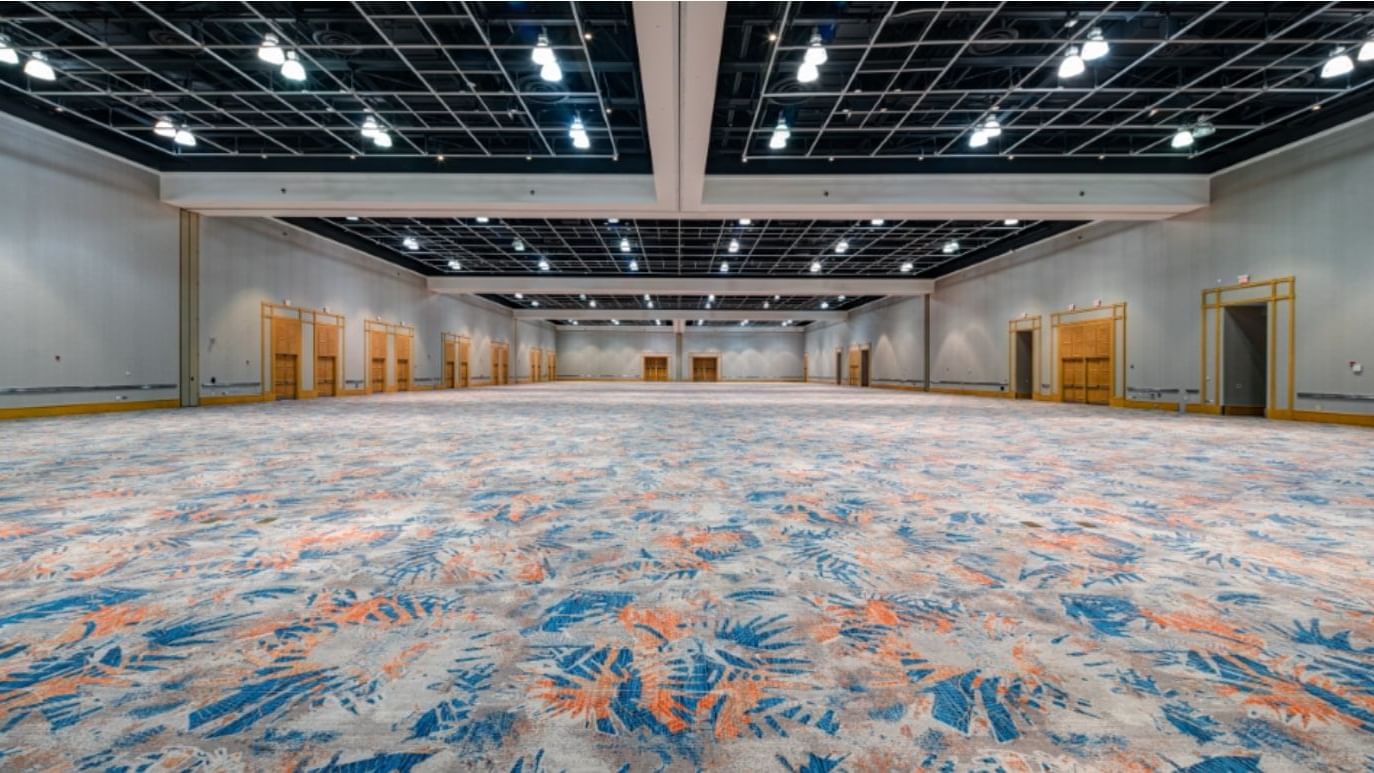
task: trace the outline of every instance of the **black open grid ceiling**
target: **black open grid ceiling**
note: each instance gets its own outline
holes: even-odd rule
[[[564,275],[648,277],[804,277],[819,280],[838,277],[936,277],[1060,233],[1081,223],[1070,221],[951,220],[947,221],[885,220],[752,220],[746,225],[737,220],[537,219],[417,218],[371,218],[293,219],[306,228],[430,276],[521,276]]]
[[[1374,110],[1374,62],[1358,63],[1350,74],[1322,79],[1319,71],[1337,46],[1352,56],[1374,29],[1374,2],[1003,2],[732,2],[729,6],[718,81],[708,171],[715,173],[999,172],[1120,171],[1155,172],[1210,172]],[[1111,50],[1076,77],[1060,79],[1057,69],[1070,46],[1081,46],[1093,29],[1100,29]],[[798,82],[798,71],[813,34],[819,34],[829,56],[816,81]],[[1216,130],[1183,150],[1171,147],[1171,135],[1204,120]],[[970,134],[990,117],[998,119],[1003,133],[981,148],[969,147]],[[792,134],[785,148],[768,147],[778,116],[784,117]]]
[[[816,295],[801,296],[679,295],[663,294],[609,295],[599,294],[553,295],[523,292],[520,296],[489,294],[481,296],[513,308],[537,309],[541,311],[562,310],[594,310],[613,318],[615,312],[631,311],[649,313],[657,311],[728,311],[732,312],[847,311],[880,299],[876,296]],[[759,321],[755,324],[779,324]]]
[[[567,327],[581,327],[617,329],[631,329],[639,331],[649,330],[672,331],[671,322],[664,320],[615,320],[609,319],[587,320],[567,320],[551,319],[552,324]],[[688,320],[684,322],[686,329],[704,328],[727,329],[737,330],[762,329],[773,331],[794,328],[803,328],[812,322],[804,320],[792,321],[790,325],[785,325],[781,322],[773,321],[768,322],[747,320],[740,321],[712,320]]]
[[[650,167],[630,3],[622,2],[233,2],[158,3],[0,2],[0,31],[23,56],[43,53],[59,75],[52,83],[28,77],[19,66],[0,66],[0,108],[163,170],[252,170],[649,172]],[[297,56],[308,72],[304,83],[285,80],[278,67],[257,57],[258,47],[269,33]],[[561,82],[544,81],[530,55],[541,33],[546,35],[564,74]],[[198,142],[191,149],[152,132],[160,117],[191,129]],[[359,132],[369,115],[389,132],[393,146],[382,150]],[[592,147],[575,149],[568,131],[575,117],[583,121]]]

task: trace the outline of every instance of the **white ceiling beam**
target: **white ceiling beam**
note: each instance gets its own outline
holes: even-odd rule
[[[680,208],[679,189],[679,120],[678,79],[681,57],[681,36],[679,3],[637,1],[632,4],[640,67],[641,90],[644,96],[643,112],[650,146],[653,156],[653,180],[657,205],[662,210],[676,210]]]
[[[390,217],[428,217],[483,216],[519,218],[620,216],[650,216],[661,210],[656,200],[653,177],[646,175],[506,174],[336,173],[211,173],[181,172],[160,175],[162,202],[212,216],[324,217],[361,216]]]
[[[209,215],[291,217],[356,215],[360,216],[554,218],[642,217],[704,219],[736,218],[863,219],[999,219],[1146,220],[1167,218],[1209,205],[1210,178],[1191,175],[1089,175],[1067,174],[986,175],[751,176],[706,176],[704,200],[696,209],[661,207],[652,175],[452,175],[389,173],[168,173],[161,176],[163,202]]]
[[[613,320],[627,321],[680,320],[687,321],[696,320],[719,321],[783,322],[788,320],[833,322],[847,320],[847,311],[707,310],[604,309],[561,309],[523,308],[514,310],[515,319],[578,320],[608,321]]]
[[[766,278],[666,277],[647,275],[604,277],[542,276],[448,276],[427,278],[428,288],[434,292],[453,294],[515,294],[569,295],[583,293],[591,295],[658,295],[783,296],[842,295],[857,296],[917,296],[932,293],[934,280],[893,278],[876,279],[825,277]]]
[[[675,92],[680,102],[677,158],[680,210],[697,211],[703,199],[712,120],[714,115],[715,93],[726,15],[727,2],[701,1],[686,3],[672,3],[679,9],[681,33],[680,59]],[[655,174],[659,170],[655,153]]]
[[[725,217],[776,217],[781,216],[814,218],[987,219],[1014,217],[1025,219],[1090,220],[1097,219],[1136,220],[1162,219],[1203,208],[1210,204],[1210,179],[1204,175],[1017,174],[988,175],[943,174],[903,175],[747,176],[711,176],[706,179],[704,199],[697,213]]]

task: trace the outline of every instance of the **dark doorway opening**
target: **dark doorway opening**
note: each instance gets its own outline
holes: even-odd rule
[[[1263,415],[1267,406],[1268,346],[1268,312],[1267,303],[1225,306],[1222,339],[1222,413],[1228,415]]]
[[[1031,399],[1034,393],[1033,340],[1034,331],[1026,330],[1015,332],[1014,373],[1012,381],[1013,397],[1017,399]]]

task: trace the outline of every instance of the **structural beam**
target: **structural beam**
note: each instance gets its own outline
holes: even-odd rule
[[[934,175],[794,176],[711,176],[706,179],[704,199],[696,214],[727,218],[742,216],[759,217],[936,219],[992,219],[1008,217],[1060,220],[1148,220],[1168,218],[1208,206],[1210,199],[1210,179],[1204,175],[1123,175],[1043,174],[963,175],[938,174]]]
[[[662,211],[656,200],[653,178],[649,175],[424,174],[399,173],[181,173],[162,173],[160,180],[162,202],[212,216],[315,217],[369,216],[382,217],[424,217],[483,216],[518,218],[627,216],[649,216]]]
[[[831,322],[847,320],[848,312],[841,311],[709,310],[605,309],[561,309],[526,308],[514,310],[515,319],[619,321],[651,321],[660,320],[666,324],[672,321],[690,322],[696,320],[716,321],[751,322],[818,321]]]
[[[639,1],[632,3],[640,67],[641,90],[644,95],[644,118],[653,159],[653,179],[656,202],[661,209],[680,209],[679,186],[679,172],[680,164],[678,79],[681,52],[680,3]]]
[[[841,295],[860,296],[917,296],[932,293],[934,280],[887,278],[883,279],[841,278],[828,276],[783,278],[740,277],[735,278],[697,277],[614,276],[540,276],[448,276],[427,278],[430,291],[451,294],[488,294],[507,295],[517,293],[552,295],[567,295],[585,293],[591,295],[651,295],[792,296]]]
[[[680,102],[677,159],[680,210],[697,211],[703,199],[712,120],[714,116],[715,91],[726,17],[726,2],[701,1],[671,4],[678,9],[681,34],[679,67],[677,75],[676,93]],[[655,149],[655,174],[659,170]]]

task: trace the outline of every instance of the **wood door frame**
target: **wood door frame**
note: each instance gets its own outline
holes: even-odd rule
[[[720,352],[691,352],[686,355],[694,373],[694,364],[696,359],[714,359],[716,366],[716,378],[714,382],[696,382],[694,375],[691,381],[698,383],[718,383],[724,381],[724,376],[722,366],[722,357]]]
[[[310,399],[316,396],[314,388],[314,364],[316,357],[316,326],[337,326],[339,330],[339,360],[336,364],[335,395],[341,394],[344,383],[343,373],[345,352],[345,316],[324,310],[261,300],[259,317],[260,327],[260,370],[259,399],[269,401],[276,399],[272,381],[273,349],[271,326],[273,318],[278,317],[297,320],[300,324],[300,338],[298,342],[296,399]],[[312,327],[310,338],[311,388],[302,390],[305,355],[305,325]]]
[[[1060,328],[1068,326],[1110,320],[1112,329],[1111,344],[1111,384],[1108,396],[1108,405],[1119,407],[1125,405],[1126,391],[1127,352],[1126,301],[1109,304],[1103,304],[1081,309],[1073,308],[1051,313],[1051,358],[1054,365],[1052,376],[1052,401],[1063,402],[1060,348]],[[1068,322],[1062,321],[1067,318],[1073,320]]]
[[[510,347],[509,342],[493,339],[489,342],[490,356],[490,363],[492,372],[488,383],[493,386],[509,384],[509,351]],[[502,373],[501,363],[503,354],[506,365],[506,378],[503,382],[501,377]]]
[[[1296,391],[1295,378],[1296,341],[1296,285],[1293,275],[1203,289],[1201,296],[1201,316],[1199,410],[1204,413],[1218,414],[1222,412],[1222,330],[1224,326],[1224,311],[1227,306],[1256,305],[1265,304],[1267,314],[1267,344],[1266,405],[1264,415],[1273,418],[1290,418],[1295,410]],[[1286,406],[1279,406],[1278,377],[1278,318],[1281,311],[1287,311],[1286,361],[1284,374]],[[1213,365],[1213,377],[1210,382],[1207,375],[1209,354]],[[1213,335],[1209,336],[1209,323],[1213,329]]]
[[[671,353],[663,352],[641,352],[641,381],[647,381],[647,366],[646,362],[649,357],[657,358],[661,357],[666,359],[667,365],[666,375],[669,376],[664,381],[671,381],[673,361]]]
[[[469,358],[471,338],[467,336],[447,331],[441,331],[441,341],[446,365],[448,354],[452,351],[454,372],[453,389],[464,388],[469,385],[463,382],[462,370],[463,360],[461,356],[463,343],[469,344]]]
[[[364,390],[368,395],[377,393],[372,389],[371,368],[372,358],[371,345],[371,333],[384,333],[389,339],[393,336],[402,334],[411,336],[411,353],[414,354],[414,345],[415,327],[409,324],[389,322],[378,319],[364,319],[363,357],[365,368]],[[385,363],[384,368],[392,371],[389,377],[384,376],[383,392],[397,392],[395,347],[388,344],[388,350],[383,356]],[[412,370],[411,385],[413,389],[413,356],[411,360]]]
[[[552,349],[544,349],[545,357],[545,381],[552,382],[556,381],[556,365],[557,363],[556,350]]]
[[[1041,341],[1042,333],[1041,324],[1042,316],[1025,314],[1022,317],[1010,320],[1008,326],[1008,381],[1007,398],[1016,399],[1015,385],[1017,376],[1015,364],[1017,334],[1021,332],[1031,332],[1032,348],[1032,388],[1029,399],[1041,399]]]

